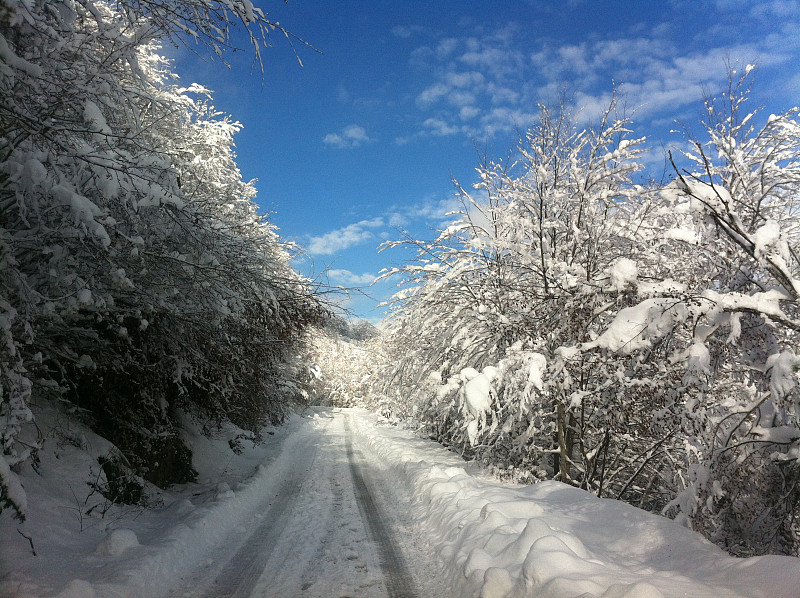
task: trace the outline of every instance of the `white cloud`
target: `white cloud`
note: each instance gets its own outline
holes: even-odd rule
[[[493,104],[517,104],[520,99],[520,93],[517,92],[507,87],[500,86],[492,84],[487,87],[487,92],[490,96]]]
[[[449,223],[452,218],[447,215],[463,208],[460,198],[456,196],[451,196],[443,200],[430,196],[413,205],[406,208],[405,213],[411,218],[432,221],[439,224],[444,223]]]
[[[433,58],[434,54],[433,50],[427,46],[421,46],[412,51],[409,58],[409,62],[411,65],[426,69],[429,67],[430,62]]]
[[[594,44],[590,50],[593,57],[593,67],[598,67],[616,64],[623,65],[638,65],[649,64],[653,65],[669,56],[671,50],[664,41],[658,39],[634,38],[630,39],[618,38],[619,39],[602,40]]]
[[[351,285],[355,286],[370,285],[372,284],[377,276],[370,273],[356,274],[349,270],[345,269],[331,269],[326,272],[330,280],[343,285]]]
[[[729,59],[750,59],[757,56],[759,64],[780,62],[779,54],[759,52],[754,46],[744,45],[710,48],[703,52],[681,52],[663,40],[636,37],[608,39],[578,46],[568,45],[558,48],[547,48],[531,56],[532,62],[549,82],[541,88],[540,95],[544,102],[551,101],[557,88],[553,81],[560,80],[568,83],[570,89],[575,89],[574,108],[579,124],[590,124],[608,106],[612,81],[616,81],[618,90],[628,106],[636,109],[638,117],[652,116],[700,102],[705,93],[713,91],[727,79],[727,63]]]
[[[459,117],[464,121],[469,120],[477,116],[481,112],[478,108],[474,106],[465,106],[460,109],[459,113]]]
[[[423,122],[423,126],[432,134],[438,136],[448,136],[460,132],[460,129],[451,125],[440,119],[436,118],[430,118]]]
[[[519,129],[524,131],[534,123],[539,115],[504,106],[494,108],[482,117],[481,123],[485,131],[491,134],[500,131],[511,131]]]
[[[459,44],[459,40],[454,38],[446,38],[441,40],[437,48],[437,55],[441,58],[445,58],[451,55],[455,50]]]
[[[338,101],[343,104],[348,104],[351,100],[350,94],[346,88],[341,82],[337,86],[336,96]]]
[[[394,139],[398,145],[429,136],[464,135],[478,137],[529,126],[538,103],[550,104],[560,101],[564,90],[569,90],[579,124],[590,124],[606,105],[615,85],[625,105],[636,112],[637,119],[659,119],[669,112],[673,118],[692,105],[699,105],[705,93],[715,93],[727,80],[727,63],[754,63],[765,69],[789,64],[800,48],[800,36],[796,35],[800,2],[785,0],[758,0],[749,5],[738,0],[719,0],[727,6],[727,20],[720,19],[718,33],[675,38],[679,24],[641,25],[619,30],[605,38],[594,36],[583,42],[559,44],[547,39],[526,41],[523,30],[512,25],[499,30],[474,29],[473,36],[443,38],[439,43],[419,48],[412,54],[412,64],[433,74],[416,95],[416,103],[421,112],[416,130]],[[735,16],[747,17],[750,7],[767,22],[767,15],[774,21],[764,35],[744,37],[729,29],[737,26]],[[791,79],[787,72],[782,79]]]
[[[486,80],[482,73],[475,71],[469,71],[467,72],[448,72],[444,77],[448,85],[463,88],[472,87],[480,85]]]
[[[308,244],[308,252],[313,255],[329,255],[337,252],[365,242],[374,239],[374,235],[369,229],[383,226],[384,222],[382,218],[376,218],[371,220],[364,220],[324,234],[320,236],[311,237]]]
[[[611,94],[607,92],[599,95],[589,95],[582,93],[576,94],[574,111],[576,123],[580,124],[591,124],[599,121],[605,111],[609,108],[611,101]]]
[[[485,79],[484,75],[477,71],[457,72],[446,72],[439,81],[429,86],[418,95],[416,99],[417,105],[422,108],[426,108],[446,97],[450,105],[459,107],[476,102],[475,93],[479,93],[484,85]]]
[[[469,51],[463,54],[459,58],[460,61],[475,68],[481,68],[496,75],[510,74],[518,71],[524,61],[521,53],[517,51],[502,47],[484,47],[477,51]]]
[[[578,88],[604,80],[604,72],[617,79],[632,71],[637,75],[653,76],[653,69],[663,62],[670,54],[676,54],[676,50],[663,40],[652,37],[635,37],[633,38],[615,38],[582,43],[578,45],[566,44],[558,47],[546,46],[530,55],[530,61],[540,75],[547,79],[565,82],[572,78],[578,78]]]
[[[467,37],[442,39],[434,51],[425,45],[412,53],[412,64],[422,66],[422,61],[416,62],[424,56],[426,72],[430,72],[433,66],[434,76],[416,96],[417,107],[424,112],[436,109],[435,113],[423,114],[420,119],[421,125],[417,131],[395,139],[395,143],[401,145],[422,137],[455,135],[480,136],[500,130],[512,130],[520,114],[518,105],[536,106],[537,99],[533,94],[534,87],[528,82],[533,67],[525,62],[524,54],[518,50],[514,26]],[[476,120],[489,109],[481,121]]]
[[[424,27],[416,25],[408,26],[399,25],[392,28],[391,31],[394,36],[401,39],[409,39],[412,35],[422,33],[425,31]]]
[[[785,18],[797,17],[800,13],[800,4],[795,0],[770,0],[766,2],[753,2],[750,11],[750,15],[759,18],[769,19],[774,17]]]
[[[423,107],[428,106],[436,102],[441,98],[449,93],[450,89],[448,85],[441,83],[437,83],[426,88],[417,98],[417,104]]]
[[[790,97],[794,96],[795,97],[800,96],[800,73],[797,73],[788,80],[784,88],[784,93]]]
[[[367,134],[366,129],[359,125],[352,124],[347,126],[340,133],[329,133],[323,139],[323,143],[339,148],[354,148],[372,140]]]
[[[411,35],[411,30],[407,27],[398,25],[391,29],[392,34],[399,38],[409,38]]]
[[[559,63],[564,68],[572,71],[578,74],[586,74],[590,72],[592,67],[587,58],[587,52],[586,43],[579,45],[567,45],[560,47],[557,51],[557,55],[559,59]]]
[[[458,108],[474,104],[476,100],[475,96],[473,94],[466,91],[455,91],[448,95],[448,103],[453,106]]]
[[[389,222],[389,226],[394,227],[400,227],[405,226],[408,222],[407,218],[403,215],[399,213],[394,213],[390,215]]]
[[[420,135],[414,134],[416,135],[400,136],[396,137],[394,141],[396,146],[403,146],[409,143]]]

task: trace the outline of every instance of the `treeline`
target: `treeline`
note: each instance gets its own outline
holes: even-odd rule
[[[682,155],[669,156],[670,184],[644,183],[641,161],[646,147],[614,99],[595,127],[578,128],[566,107],[541,108],[539,121],[526,134],[513,161],[481,164],[475,190],[459,189],[463,208],[434,241],[410,241],[419,258],[394,272],[405,277],[404,289],[395,298],[395,313],[374,354],[383,356],[383,371],[372,379],[372,402],[419,423],[438,441],[521,480],[555,479],[679,519],[735,554],[796,553],[800,547],[800,440],[796,345],[800,328],[797,240],[800,229],[800,126],[797,109],[767,117],[750,106],[750,66],[739,76],[733,70],[725,94],[705,102],[704,139],[688,139]]]
[[[240,125],[214,110],[209,92],[197,84],[182,88],[168,61],[159,55],[159,41],[182,35],[220,55],[229,46],[229,27],[237,23],[251,34],[257,53],[275,26],[248,0],[103,1],[99,0],[31,2],[0,0],[0,381],[0,508],[9,507],[19,518],[25,517],[25,495],[13,470],[36,461],[37,441],[31,405],[58,399],[118,447],[102,464],[111,500],[139,501],[142,478],[162,487],[192,479],[191,454],[178,433],[176,410],[199,413],[215,422],[230,421],[256,433],[265,422],[280,420],[288,408],[307,397],[297,383],[305,366],[297,357],[308,327],[322,322],[326,314],[306,282],[291,269],[289,250],[266,219],[256,213],[254,185],[242,180],[231,144]]]

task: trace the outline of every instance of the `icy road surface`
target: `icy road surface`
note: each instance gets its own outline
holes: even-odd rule
[[[278,597],[301,596],[310,598],[357,597],[411,598],[439,593],[423,578],[417,579],[412,572],[424,573],[434,559],[414,538],[414,532],[402,515],[412,511],[407,497],[398,495],[396,485],[385,479],[386,472],[374,458],[369,459],[353,435],[349,414],[324,411],[315,416],[313,429],[285,438],[280,458],[273,463],[272,484],[249,528],[241,527],[233,531],[230,538],[211,553],[199,569],[184,577],[170,597]],[[407,564],[407,558],[415,566],[412,570]]]

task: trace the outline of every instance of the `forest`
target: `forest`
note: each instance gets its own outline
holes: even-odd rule
[[[737,556],[796,553],[800,547],[800,392],[797,387],[800,275],[797,247],[800,219],[800,109],[769,115],[759,110],[750,65],[738,72],[731,65],[727,89],[705,98],[702,134],[666,156],[666,176],[655,181],[642,163],[649,141],[637,135],[633,117],[615,94],[597,122],[581,126],[566,102],[542,107],[509,160],[480,162],[475,186],[456,184],[461,207],[435,239],[388,242],[384,248],[410,247],[418,258],[383,274],[403,281],[380,332],[342,323],[317,286],[291,268],[296,247],[285,242],[253,202],[257,191],[240,174],[232,143],[241,125],[215,110],[209,90],[195,84],[183,88],[159,44],[189,35],[213,55],[225,56],[230,26],[249,30],[257,57],[273,35],[290,35],[248,0],[138,0],[55,2],[1,1],[0,6],[0,414],[0,507],[20,520],[26,516],[26,497],[17,473],[35,467],[43,439],[35,418],[37,404],[56,403],[116,446],[102,461],[101,491],[114,502],[145,502],[144,482],[163,487],[192,480],[191,449],[180,435],[181,414],[200,414],[211,422],[233,422],[257,442],[261,428],[309,404],[366,405],[510,479],[531,483],[553,479],[678,520]]]

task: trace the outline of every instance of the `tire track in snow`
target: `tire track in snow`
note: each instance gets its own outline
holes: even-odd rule
[[[412,579],[403,557],[393,540],[391,532],[384,521],[358,465],[360,451],[354,451],[352,440],[352,433],[349,416],[344,416],[344,420],[346,449],[356,497],[360,514],[369,535],[378,548],[380,565],[389,598],[416,598],[417,594],[413,588]]]
[[[416,584],[398,544],[392,517],[381,517],[383,500],[365,457],[354,443],[350,417],[342,412],[320,418],[315,431],[311,430],[282,450],[270,466],[271,485],[260,508],[253,511],[250,525],[245,521],[220,542],[206,560],[172,586],[170,596],[174,598],[285,598],[292,596],[314,598],[417,598]]]
[[[217,598],[245,598],[250,597],[272,553],[273,548],[283,533],[288,523],[287,513],[291,506],[291,498],[298,492],[306,474],[306,470],[298,470],[281,484],[276,494],[276,501],[264,515],[263,521],[252,534],[249,541],[244,544],[228,562],[214,580],[213,595]]]
[[[252,531],[242,530],[238,536],[233,535],[220,546],[222,552],[227,554],[224,564],[218,568],[212,560],[207,561],[206,567],[187,577],[182,584],[177,584],[168,596],[174,597],[203,596],[209,598],[250,598],[268,561],[272,556],[275,547],[286,529],[295,498],[314,467],[318,451],[316,444],[306,439],[293,449],[293,453],[301,458],[290,467],[279,469],[277,474],[284,478],[271,491],[272,497],[265,505],[267,509],[253,514],[260,520]]]

